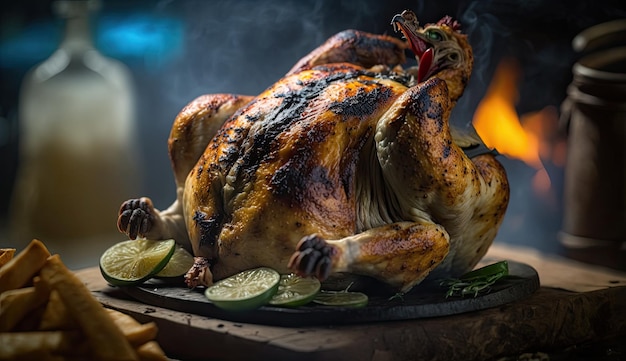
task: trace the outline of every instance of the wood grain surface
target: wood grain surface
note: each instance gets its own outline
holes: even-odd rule
[[[158,341],[170,358],[184,360],[236,360],[259,359],[286,360],[419,360],[487,360],[525,352],[548,351],[593,342],[626,337],[626,274],[563,259],[545,257],[531,250],[497,245],[487,254],[487,260],[505,259],[529,263],[538,271],[542,286],[530,296],[510,303],[478,311],[447,316],[410,320],[365,323],[356,325],[284,327],[232,321],[172,310],[138,302],[120,290],[107,285],[96,267],[77,271],[77,275],[86,283],[97,299],[107,307],[121,310],[142,322],[155,321],[159,327]],[[567,290],[582,285],[591,290],[580,292]],[[548,280],[550,286],[546,286],[544,279]]]

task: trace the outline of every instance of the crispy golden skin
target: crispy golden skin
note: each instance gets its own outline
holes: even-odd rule
[[[399,68],[407,43],[388,37],[350,31],[340,33],[298,62],[286,76],[255,98],[230,95],[205,96],[189,104],[175,120],[170,139],[170,152],[178,187],[177,201],[164,212],[157,211],[147,197],[122,204],[118,226],[123,233],[157,239],[174,238],[192,248],[199,262],[186,277],[190,286],[209,283],[246,269],[265,265],[284,273],[292,271],[322,279],[333,273],[346,272],[373,277],[406,292],[435,269],[438,275],[457,275],[472,268],[487,251],[504,216],[509,194],[505,171],[491,153],[469,159],[461,148],[473,142],[453,135],[448,123],[451,110],[462,93],[471,71],[472,57],[467,39],[448,18],[421,29],[416,21],[407,23],[406,32],[439,32],[439,42],[420,46],[424,34],[418,33],[409,43],[425,65],[415,73],[430,77],[417,84],[412,76],[416,70]]]

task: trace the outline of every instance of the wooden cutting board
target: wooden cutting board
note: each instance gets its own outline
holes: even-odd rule
[[[328,326],[298,325],[288,327],[257,323],[244,320],[236,321],[175,310],[138,301],[120,289],[107,285],[97,267],[80,270],[77,274],[102,304],[129,314],[141,322],[155,322],[159,328],[157,340],[170,358],[184,360],[237,360],[260,359],[283,360],[413,360],[484,360],[530,352],[557,352],[554,350],[579,350],[585,345],[619,341],[608,346],[619,346],[626,336],[626,274],[561,258],[547,257],[531,249],[494,245],[488,253],[489,262],[505,259],[529,265],[540,274],[541,287],[527,297],[497,306],[475,311],[442,316],[386,321],[341,324]],[[606,349],[596,356],[605,358]]]

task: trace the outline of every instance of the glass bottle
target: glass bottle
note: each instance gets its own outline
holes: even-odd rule
[[[76,266],[95,265],[99,254],[122,236],[116,229],[117,212],[122,201],[135,196],[138,184],[137,151],[133,146],[135,109],[131,74],[126,66],[116,60],[104,56],[95,48],[91,35],[90,15],[99,9],[99,1],[58,1],[53,4],[55,12],[65,23],[64,35],[58,49],[47,59],[27,73],[22,84],[19,109],[20,133],[20,160],[12,202],[9,226],[15,244],[25,244],[34,238],[40,239],[54,252],[59,253],[67,264]]]

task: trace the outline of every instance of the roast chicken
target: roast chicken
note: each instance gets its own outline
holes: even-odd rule
[[[348,274],[371,277],[405,293],[428,277],[451,277],[471,270],[489,249],[505,214],[510,194],[506,174],[493,151],[480,152],[470,157],[465,153],[480,144],[480,139],[458,131],[449,124],[450,113],[463,91],[472,71],[473,55],[466,35],[461,32],[459,23],[447,16],[436,23],[421,26],[413,12],[407,11],[393,17],[392,26],[403,34],[403,39],[351,30],[340,32],[299,61],[283,78],[257,96],[218,94],[200,96],[183,108],[174,121],[168,144],[177,190],[176,201],[168,208],[160,212],[147,197],[128,200],[119,209],[118,228],[131,238],[174,239],[194,252],[195,263],[185,277],[189,287],[203,286],[246,269],[267,266],[278,271],[326,279],[331,275]],[[418,65],[403,68],[408,50],[414,53]]]

